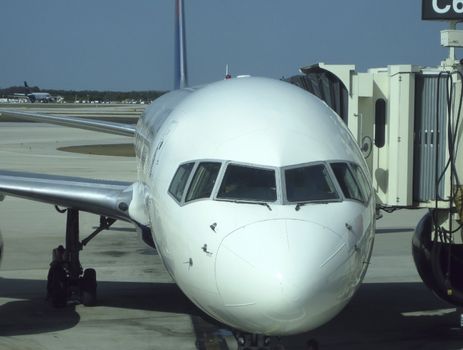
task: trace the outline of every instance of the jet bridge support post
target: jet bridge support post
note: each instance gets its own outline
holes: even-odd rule
[[[463,329],[463,307],[457,307],[456,311],[459,318],[459,326],[462,331]]]

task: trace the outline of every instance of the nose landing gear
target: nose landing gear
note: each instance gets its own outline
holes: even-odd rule
[[[108,228],[117,220],[104,217],[100,217],[100,225],[94,232],[81,242],[79,239],[79,211],[75,209],[68,209],[63,211],[56,208],[60,213],[67,212],[66,233],[66,245],[65,249],[61,246],[53,250],[53,260],[51,264],[48,276],[47,291],[47,299],[51,301],[52,305],[56,307],[64,307],[68,303],[81,303],[88,307],[96,304],[97,287],[96,272],[93,268],[83,269],[79,259],[80,252],[87,243],[99,233]]]
[[[247,333],[235,332],[234,335],[236,340],[238,344],[238,350],[284,350],[285,348],[278,337],[271,337],[258,334],[251,334]],[[303,349],[312,350],[319,350],[319,344],[315,339],[311,339],[306,342],[306,347]]]
[[[267,350],[274,349],[274,347],[270,347],[270,342],[271,338],[270,337],[258,334],[238,333],[234,334],[238,344],[238,350]],[[285,349],[282,347],[277,349]]]

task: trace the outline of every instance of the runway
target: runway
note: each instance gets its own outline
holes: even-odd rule
[[[159,257],[148,252],[139,241],[133,229],[129,224],[117,222],[111,230],[101,233],[86,247],[81,255],[82,264],[96,269],[99,282],[98,305],[94,307],[69,306],[64,309],[54,309],[45,302],[45,282],[52,249],[64,241],[65,216],[57,212],[53,206],[7,197],[0,205],[0,229],[3,234],[5,246],[4,258],[0,270],[0,349],[198,349],[234,349],[230,332],[201,318],[201,313],[178,289],[162,266]],[[421,282],[411,258],[411,239],[414,227],[424,211],[401,211],[393,214],[387,214],[378,223],[374,252],[366,279],[358,293],[342,313],[328,324],[313,332],[281,339],[288,350],[304,349],[308,339],[317,338],[321,349],[463,349],[463,335],[459,328],[459,317],[454,307],[438,300]],[[57,150],[62,148],[85,145],[127,144],[128,138],[35,123],[20,123],[2,122],[0,126],[0,169],[129,181],[136,180],[136,165],[133,157],[82,154]],[[84,238],[98,223],[98,216],[81,214],[81,234]]]

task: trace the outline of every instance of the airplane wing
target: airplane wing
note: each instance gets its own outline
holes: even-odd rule
[[[130,221],[128,210],[132,197],[132,183],[125,182],[87,179],[83,178],[63,176],[47,175],[31,173],[0,170],[0,197],[5,196],[13,196],[56,205],[76,209],[123,220]]]
[[[10,110],[0,110],[0,117],[5,116],[14,117],[20,119],[38,122],[42,122],[64,126],[89,130],[126,136],[135,136],[135,125],[124,124],[98,120],[64,116],[54,116],[37,113],[12,111]]]

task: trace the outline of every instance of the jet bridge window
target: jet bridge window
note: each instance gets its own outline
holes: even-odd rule
[[[277,200],[275,171],[270,169],[257,168],[248,166],[235,165],[231,164],[227,168],[216,198],[223,199],[249,201],[273,202]]]
[[[221,163],[213,162],[204,162],[199,164],[197,168],[192,181],[189,188],[186,198],[185,202],[191,201],[197,199],[205,198],[209,198],[211,194],[215,184],[215,182],[221,166]]]
[[[175,174],[171,184],[169,188],[169,193],[179,202],[181,202],[186,185],[190,174],[193,168],[194,163],[187,163],[179,166]]]
[[[288,202],[299,202],[318,201],[337,200],[340,198],[337,192],[325,165],[321,164],[305,166],[285,170],[286,195]]]
[[[347,163],[331,163],[331,167],[340,186],[346,198],[351,199],[357,200],[362,202],[366,199],[362,193],[360,187]]]

